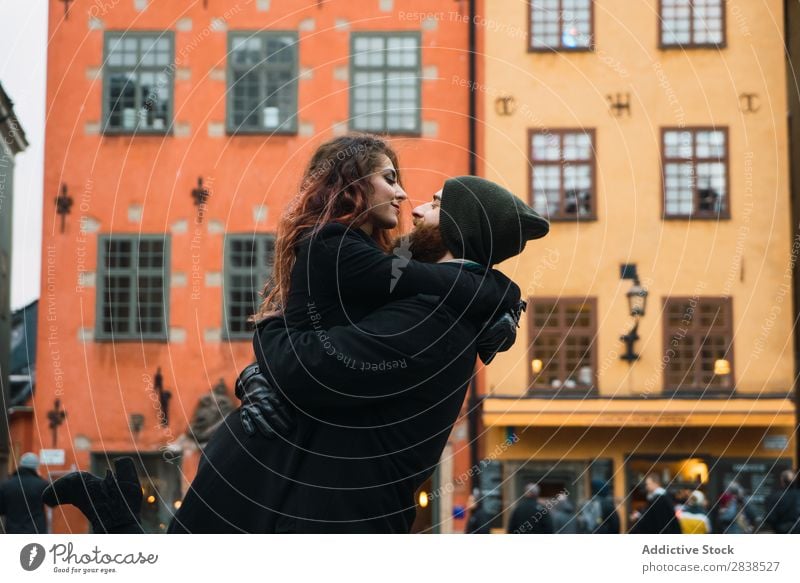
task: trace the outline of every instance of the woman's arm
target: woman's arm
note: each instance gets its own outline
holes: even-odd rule
[[[463,318],[459,320],[450,308],[440,305],[433,297],[418,296],[389,303],[353,325],[306,331],[287,328],[284,318],[271,318],[259,324],[254,339],[256,357],[263,373],[294,405],[302,408],[323,406],[348,407],[372,403],[377,399],[393,398],[440,374],[444,364],[469,350],[474,360],[476,328]]]
[[[498,271],[489,269],[482,273],[472,271],[462,263],[424,263],[413,259],[409,250],[398,249],[394,255],[387,255],[353,229],[341,224],[332,223],[325,226],[311,241],[309,251],[309,269],[334,270],[334,284],[344,305],[365,295],[380,303],[421,294],[439,295],[442,302],[462,314],[481,323],[489,319],[492,315],[509,309],[520,300],[520,291],[514,282]]]

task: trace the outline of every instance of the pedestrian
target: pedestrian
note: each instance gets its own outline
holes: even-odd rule
[[[570,500],[568,495],[562,492],[553,499],[551,509],[554,534],[578,534],[578,518],[575,512],[575,507]]]
[[[629,531],[633,534],[682,534],[675,510],[675,506],[672,498],[662,485],[660,476],[654,472],[650,472],[643,481],[648,503],[646,507],[641,513],[635,512],[631,517],[633,525]]]
[[[42,495],[49,483],[38,475],[39,459],[37,455],[31,452],[27,452],[20,457],[17,470],[0,486],[0,515],[6,516],[5,531],[9,534],[48,534],[47,522]]]
[[[477,491],[470,496],[467,503],[467,518],[465,530],[465,534],[490,534],[493,517],[485,508],[484,500],[480,497],[479,490],[475,489]]]
[[[766,512],[761,529],[771,531],[778,534],[800,534],[800,490],[797,483],[799,475],[791,470],[786,470],[781,473],[779,480],[779,485],[773,493],[769,495],[765,503]]]
[[[513,509],[507,528],[507,534],[554,534],[554,527],[550,509],[539,503],[540,487],[534,483],[528,483],[525,487],[523,496]]]
[[[755,518],[752,509],[747,503],[744,490],[737,482],[733,481],[727,487],[721,496],[718,503],[717,522],[717,531],[722,534],[748,534],[754,532]]]
[[[592,497],[584,507],[582,515],[582,531],[586,533],[599,534],[619,534],[621,527],[619,515],[608,482],[598,479],[593,479],[591,483]]]
[[[705,496],[702,491],[696,490],[690,494],[686,502],[679,512],[679,521],[681,529],[684,534],[710,534],[712,531],[711,523],[706,513],[707,501]]]

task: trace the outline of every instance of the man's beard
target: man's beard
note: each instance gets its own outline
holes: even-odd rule
[[[423,224],[416,227],[407,235],[401,237],[396,240],[394,246],[401,249],[405,248],[409,250],[411,259],[422,262],[433,263],[437,262],[443,258],[448,251],[443,241],[440,230],[438,226],[427,226]]]

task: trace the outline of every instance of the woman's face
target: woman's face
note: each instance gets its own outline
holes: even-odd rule
[[[369,205],[367,222],[364,226],[370,235],[375,229],[394,229],[399,223],[400,203],[407,199],[407,195],[397,181],[396,169],[391,161],[387,156],[383,155],[378,165],[369,179],[373,191],[368,200]]]

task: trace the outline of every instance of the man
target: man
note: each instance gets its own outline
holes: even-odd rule
[[[554,528],[550,510],[539,503],[540,487],[534,483],[529,483],[525,487],[523,496],[514,508],[507,527],[507,533],[512,534],[554,534]]]
[[[765,504],[766,513],[763,522],[767,529],[779,534],[800,534],[800,490],[795,483],[798,479],[793,471],[787,469],[780,474],[780,487],[768,497]]]
[[[631,530],[631,534],[682,534],[678,519],[675,512],[675,506],[671,497],[662,486],[660,477],[656,472],[652,472],[646,476],[644,484],[647,495],[648,505],[642,513],[635,513],[631,518],[635,522]]]
[[[249,375],[237,390],[245,405],[207,446],[198,474],[171,525],[170,532],[408,532],[415,517],[415,492],[434,470],[459,411],[474,368],[479,330],[434,296],[419,296],[389,303],[353,325],[306,331],[288,329],[280,317],[260,323],[254,342],[259,368],[296,409],[297,427],[291,434],[274,421],[282,406],[273,389],[249,391]],[[413,258],[434,261],[456,261],[477,272],[521,252],[527,241],[546,235],[550,225],[507,190],[475,176],[448,180],[434,200],[414,210],[415,227],[409,246]],[[254,432],[257,427],[281,440],[279,446]],[[253,459],[244,473],[240,468],[241,454]],[[297,447],[297,431],[304,435],[303,448]],[[227,453],[237,448],[237,460]],[[282,452],[280,460],[273,460],[277,450]]]
[[[38,475],[39,459],[35,453],[27,452],[20,457],[17,471],[12,474],[7,481],[0,485],[0,515],[6,515],[5,531],[9,534],[47,534],[48,530],[42,499],[42,494],[49,483]]]

